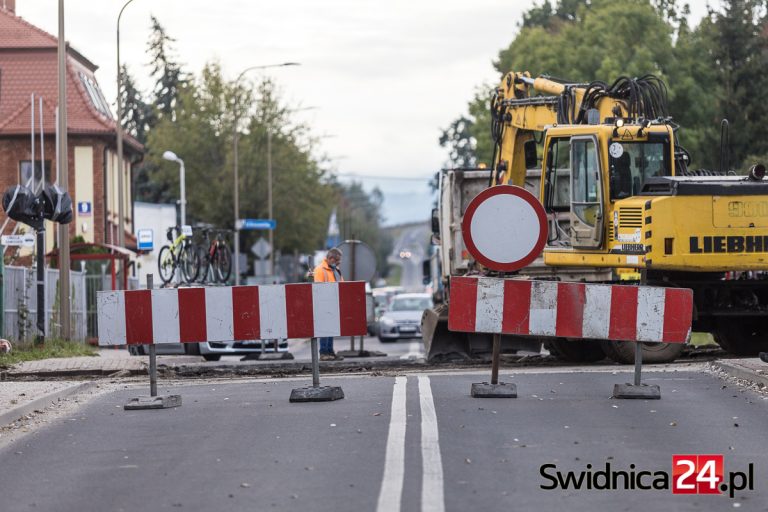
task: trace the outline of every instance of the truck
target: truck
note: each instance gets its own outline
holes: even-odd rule
[[[433,213],[433,241],[439,245],[441,284],[448,291],[452,275],[501,275],[477,264],[463,246],[460,221],[467,203],[484,188],[502,184],[526,187],[538,197],[547,213],[548,239],[540,259],[518,273],[536,279],[687,287],[694,291],[693,331],[711,332],[722,348],[735,355],[755,355],[768,349],[768,193],[764,164],[754,164],[746,176],[736,175],[723,157],[718,170],[692,169],[690,155],[678,142],[679,127],[668,113],[665,83],[651,75],[638,78],[622,77],[613,82],[575,83],[542,76],[532,78],[529,72],[509,72],[495,90],[491,104],[494,154],[490,168],[474,170],[454,169],[440,173],[438,207]],[[447,330],[447,299],[423,314],[422,327],[428,359],[475,356],[490,346],[489,336],[452,333]],[[634,343],[613,341],[548,339],[545,343],[556,356],[573,361],[590,361],[607,357],[625,365],[634,362]],[[643,343],[643,361],[661,364],[678,358],[683,348],[681,344]],[[509,347],[543,340],[507,339]]]

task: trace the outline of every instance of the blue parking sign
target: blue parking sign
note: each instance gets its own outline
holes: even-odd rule
[[[77,203],[77,211],[79,215],[83,215],[87,216],[92,214],[92,202],[82,201]]]

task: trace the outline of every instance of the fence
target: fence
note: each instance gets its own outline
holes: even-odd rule
[[[86,335],[89,339],[98,337],[98,326],[97,303],[96,298],[99,291],[112,291],[111,275],[106,274],[106,265],[102,267],[102,274],[88,274],[85,278],[86,293],[87,325]],[[128,277],[128,290],[139,289],[139,279],[134,277]]]
[[[37,313],[36,270],[31,268],[7,266],[4,269],[3,284],[4,328],[3,337],[13,340],[33,340],[37,333]],[[71,315],[72,339],[85,341],[87,333],[86,319],[87,315],[86,277],[84,272],[71,271],[70,275],[71,293]],[[59,331],[59,295],[58,291],[59,269],[45,269],[45,328],[47,336],[56,336]]]

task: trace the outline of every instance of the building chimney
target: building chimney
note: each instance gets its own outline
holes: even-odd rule
[[[15,14],[15,0],[0,0],[0,3],[4,9],[10,12]]]

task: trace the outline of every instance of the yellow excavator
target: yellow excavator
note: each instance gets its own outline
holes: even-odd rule
[[[639,78],[622,77],[614,82],[571,83],[544,76],[533,78],[528,72],[512,72],[505,75],[491,102],[494,155],[490,170],[451,170],[441,173],[440,202],[432,218],[442,274],[441,287],[449,288],[451,275],[488,274],[462,247],[459,217],[478,189],[503,183],[534,188],[548,215],[549,239],[539,262],[519,272],[532,278],[634,283],[692,288],[694,293],[693,331],[711,332],[725,351],[747,356],[768,350],[768,185],[763,164],[753,165],[747,176],[735,176],[722,156],[719,170],[691,170],[689,154],[676,141],[677,126],[667,112],[666,84],[652,75]],[[634,344],[624,342],[550,339],[545,341],[551,352],[567,360],[584,361],[608,358],[628,364],[634,360]],[[472,342],[446,330],[444,321],[450,304],[444,303],[424,314],[422,329],[429,359],[456,353],[467,355],[473,351]],[[670,362],[680,355],[682,344],[645,344],[642,349],[645,362]]]

